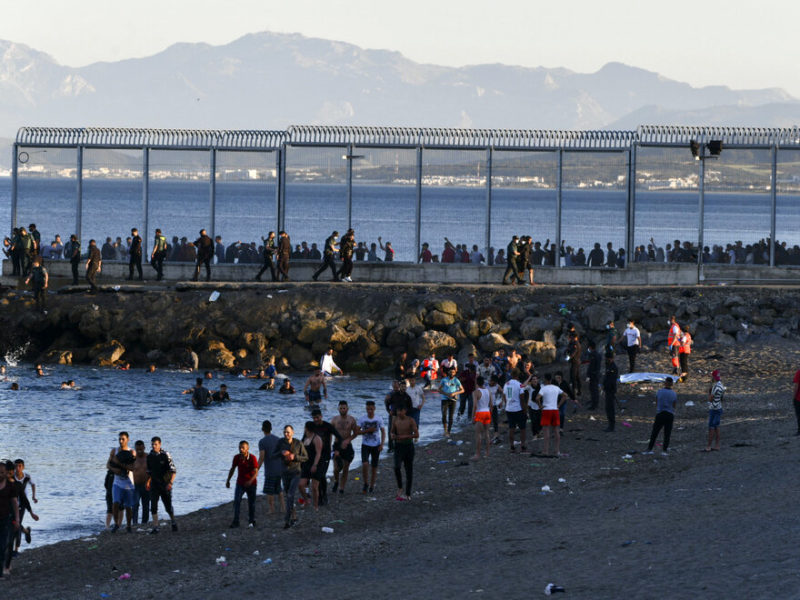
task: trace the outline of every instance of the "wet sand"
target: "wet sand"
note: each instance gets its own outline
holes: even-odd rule
[[[347,598],[518,598],[541,595],[547,582],[560,584],[572,598],[797,598],[800,576],[796,566],[798,475],[796,426],[791,403],[792,377],[800,361],[800,352],[789,341],[766,345],[748,344],[696,352],[691,359],[693,377],[676,387],[679,403],[670,456],[643,456],[654,415],[657,384],[619,385],[625,408],[614,433],[606,433],[603,411],[570,413],[561,449],[569,456],[556,460],[509,453],[508,443],[492,447],[490,458],[471,463],[472,435],[460,433],[461,446],[440,442],[417,448],[413,501],[397,503],[391,455],[383,455],[376,494],[362,496],[359,481],[350,481],[345,495],[336,497],[317,513],[305,508],[296,527],[284,532],[281,517],[266,515],[267,502],[259,495],[258,529],[229,530],[231,504],[179,516],[180,531],[172,534],[166,526],[159,535],[102,533],[94,540],[74,540],[24,552],[14,562],[12,575],[0,584],[3,598],[156,598],[195,599],[282,595]],[[720,452],[705,453],[708,373],[721,368],[726,388]],[[641,370],[665,371],[669,360],[663,353],[640,354]],[[222,470],[209,470],[209,485],[219,485],[227,474]],[[627,358],[617,357],[621,373],[627,372]],[[322,526],[333,527],[334,534],[321,533]],[[438,411],[435,401],[424,409]],[[223,555],[228,566],[215,563]],[[528,445],[538,450],[541,440]]]

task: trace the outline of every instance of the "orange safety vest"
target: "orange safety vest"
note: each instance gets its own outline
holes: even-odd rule
[[[691,336],[688,332],[684,332],[680,340],[680,345],[678,351],[682,354],[691,354],[691,350],[692,340]]]
[[[668,346],[672,347],[680,344],[681,334],[681,330],[678,324],[676,323],[671,325],[668,335]]]
[[[421,377],[429,377],[430,381],[436,379],[438,375],[439,365],[437,360],[426,359],[422,361]]]

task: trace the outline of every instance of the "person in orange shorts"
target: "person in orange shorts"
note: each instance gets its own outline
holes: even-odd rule
[[[560,442],[559,429],[560,425],[559,408],[566,400],[567,396],[559,386],[553,384],[552,375],[548,372],[544,377],[544,384],[540,389],[536,399],[541,409],[541,423],[544,435],[544,441],[543,456],[549,456],[550,442],[551,435],[554,436],[554,446],[555,456],[560,456]]]
[[[476,451],[472,459],[477,461],[481,456],[481,445],[485,445],[486,456],[488,459],[490,446],[489,433],[492,420],[491,413],[492,396],[486,386],[486,382],[482,376],[476,377],[476,389],[472,392],[473,398],[472,404],[473,408],[471,417],[475,425],[475,437]]]

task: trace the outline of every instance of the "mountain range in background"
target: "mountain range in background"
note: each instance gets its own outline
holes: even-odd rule
[[[25,125],[79,127],[86,126],[221,129],[284,129],[292,124],[340,124],[535,129],[632,129],[641,124],[660,124],[786,127],[800,124],[800,101],[779,88],[737,91],[724,86],[694,87],[636,67],[611,62],[595,73],[583,74],[560,68],[549,69],[490,64],[456,68],[416,63],[394,51],[363,49],[350,44],[295,35],[264,32],[245,36],[223,46],[180,43],[150,57],[92,64],[77,68],[60,65],[48,55],[18,43],[0,40],[0,138],[13,138],[18,128]],[[0,141],[0,165],[9,168],[10,150]]]

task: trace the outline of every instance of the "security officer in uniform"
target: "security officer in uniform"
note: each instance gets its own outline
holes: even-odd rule
[[[197,253],[196,266],[193,281],[198,281],[201,265],[205,265],[206,275],[206,281],[210,281],[211,275],[210,262],[214,255],[214,242],[207,234],[206,230],[202,229],[199,233],[200,236],[194,243]]]
[[[86,279],[89,283],[91,287],[90,293],[96,293],[98,289],[95,282],[97,273],[101,272],[102,258],[100,250],[99,248],[98,250],[95,239],[91,239],[89,243],[89,248],[88,259],[86,263]]]
[[[504,274],[502,284],[512,284],[516,279],[516,283],[523,283],[519,275],[519,267],[518,263],[520,252],[519,254],[518,243],[519,239],[517,235],[514,235],[511,242],[508,244],[506,256],[507,260],[507,268]]]
[[[131,242],[129,250],[129,275],[126,280],[132,280],[133,278],[134,266],[138,272],[138,278],[141,282],[143,279],[142,266],[142,238],[139,236],[137,227],[131,230]]]
[[[78,266],[81,260],[81,246],[80,242],[75,234],[70,235],[69,261],[70,261],[73,279],[72,285],[78,285]]]
[[[151,265],[157,272],[157,281],[161,281],[163,278],[163,263],[166,258],[168,246],[166,237],[162,235],[161,229],[155,229],[155,239],[152,253],[151,254]]]
[[[319,269],[313,274],[312,279],[317,282],[319,276],[326,268],[330,268],[332,273],[332,280],[330,281],[338,282],[339,280],[335,263],[335,255],[338,250],[337,244],[338,240],[338,231],[333,231],[331,235],[325,241],[323,257],[323,262]]]
[[[274,231],[270,231],[266,239],[262,237],[263,245],[263,266],[254,279],[260,282],[262,273],[268,270],[270,271],[272,280],[273,282],[277,281],[277,275],[274,261],[274,257],[278,249]]]

